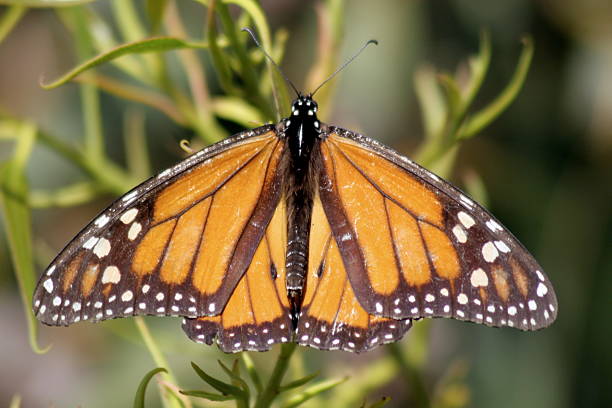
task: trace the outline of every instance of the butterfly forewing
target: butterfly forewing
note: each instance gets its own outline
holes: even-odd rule
[[[557,303],[550,283],[535,260],[509,232],[485,210],[449,184],[395,152],[363,136],[333,127],[321,148],[323,160],[320,188],[322,202],[356,297],[367,312],[374,315],[399,319],[426,317],[450,317],[495,326],[511,326],[526,330],[534,330],[548,325],[555,319]]]
[[[266,126],[234,137],[200,152],[139,186],[118,200],[87,227],[60,253],[40,280],[34,295],[34,310],[39,320],[52,325],[66,325],[82,320],[101,320],[138,314],[198,316],[218,314],[228,300],[250,262],[280,199],[278,168],[284,147],[273,128]],[[241,200],[236,201],[235,190],[241,191]]]

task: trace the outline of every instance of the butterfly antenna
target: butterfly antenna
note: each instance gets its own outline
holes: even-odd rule
[[[359,49],[360,50],[356,53],[343,64],[317,87],[310,95],[312,98],[316,92],[328,82],[332,79],[341,71],[360,55],[370,44],[378,45],[378,41],[374,39],[370,39]]]
[[[284,73],[276,63],[272,57],[267,53],[265,49],[261,46],[254,33],[249,27],[244,27],[240,30],[247,32],[255,43],[256,45],[273,65],[285,80],[289,84],[296,94],[297,97],[299,97],[300,93],[292,82]]]

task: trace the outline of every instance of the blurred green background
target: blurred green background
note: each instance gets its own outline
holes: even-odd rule
[[[341,74],[333,100],[321,108],[329,123],[360,131],[410,156],[423,140],[423,127],[414,84],[414,72],[428,64],[439,71],[460,72],[467,57],[478,52],[480,31],[488,29],[492,44],[491,69],[474,106],[485,106],[509,82],[521,51],[521,37],[530,33],[535,43],[535,56],[522,91],[506,112],[481,134],[462,145],[450,180],[460,186],[478,179],[485,185],[490,210],[529,248],[547,272],[559,297],[559,316],[553,327],[534,333],[489,328],[447,320],[433,320],[420,375],[441,407],[612,407],[612,364],[610,316],[612,293],[612,6],[607,0],[471,1],[377,1],[353,0],[343,4],[343,38],[338,56],[342,61],[371,37],[380,41]],[[36,355],[28,345],[28,332],[5,234],[0,234],[0,406],[7,406],[14,395],[22,395],[22,407],[59,406],[107,407],[129,406],[142,375],[155,366],[130,319],[96,325],[80,324],[64,329],[42,327],[38,344],[54,344],[48,354]],[[29,9],[0,45],[0,113],[34,122],[42,129],[70,142],[79,141],[83,130],[79,85],[70,83],[50,92],[40,89],[40,79],[52,80],[84,60],[74,52],[74,39],[53,9]],[[304,406],[359,406],[367,396],[369,403],[390,395],[389,407],[405,407],[411,400],[410,384],[400,372],[383,381],[387,353],[384,348],[362,355],[301,349],[293,356],[290,375],[320,370],[323,379],[349,377],[348,381]],[[179,126],[156,111],[103,93],[99,95],[107,155],[122,165],[126,156],[122,134],[126,111],[143,115],[152,171],[157,172],[184,157],[177,142],[194,137],[194,130]],[[260,1],[272,30],[287,29],[288,37],[282,68],[302,90],[316,57],[321,25],[315,9],[343,2]],[[33,213],[33,234],[38,272],[86,223],[117,196],[103,194],[88,203],[67,208],[36,209]],[[149,324],[184,389],[203,387],[188,365],[192,360],[211,373],[222,376],[215,360],[233,361],[214,347],[196,345],[183,336],[179,319],[148,319]],[[28,164],[28,178],[32,188],[49,190],[87,179],[81,171],[38,143]],[[200,38],[206,10],[198,3],[180,0],[179,7],[190,38]],[[269,372],[278,351],[251,355],[264,375]],[[208,86],[212,95],[222,93],[205,51],[196,55],[206,62]],[[111,2],[103,0],[86,6],[112,21]],[[422,346],[411,331],[399,345],[409,355]],[[0,162],[11,158],[14,142],[0,139]],[[242,126],[223,120],[220,125],[232,134]],[[137,11],[143,12],[145,1],[134,1]],[[150,407],[160,406],[157,397],[150,396]],[[100,71],[114,73],[109,66]],[[0,5],[0,15],[8,9]]]

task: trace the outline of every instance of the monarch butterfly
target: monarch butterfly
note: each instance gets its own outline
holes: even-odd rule
[[[313,94],[302,95],[298,91],[289,116],[278,123],[242,132],[200,151],[135,188],[109,206],[68,244],[41,276],[33,296],[33,312],[43,324],[67,326],[72,323],[138,315],[184,316],[183,329],[193,341],[210,344],[216,341],[223,352],[266,351],[274,344],[292,342],[321,349],[360,352],[401,339],[416,318],[447,317],[499,327],[505,326],[534,331],[552,324],[557,315],[557,301],[551,284],[534,258],[490,213],[447,182],[388,147],[355,132],[319,122]]]

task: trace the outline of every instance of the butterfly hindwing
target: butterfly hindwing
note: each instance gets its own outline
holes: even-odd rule
[[[265,237],[260,242],[249,268],[237,285],[227,304],[220,315],[212,317],[187,318],[182,327],[190,338],[197,342],[211,344],[216,341],[224,352],[235,352],[244,350],[263,351],[270,349],[274,344],[292,341],[291,322],[288,311],[288,304],[284,285],[285,275],[286,215],[284,203],[281,201],[266,231]]]
[[[311,225],[309,267],[303,307],[296,334],[296,341],[300,344],[326,350],[342,350],[354,352],[363,352],[383,344],[396,341],[402,338],[411,325],[411,319],[395,320],[367,313],[357,299],[350,283],[335,239],[334,239],[318,195],[314,203]]]
[[[450,317],[495,326],[510,326],[531,330],[547,326],[555,319],[557,305],[552,286],[537,263],[521,244],[486,211],[448,183],[388,148],[358,134],[332,127],[321,147],[323,165],[320,184],[321,199],[356,297],[367,313],[397,319],[428,317]]]
[[[57,257],[40,280],[34,295],[34,312],[42,322],[52,325],[66,325],[82,320],[95,321],[138,314],[198,316],[219,314],[250,263],[280,198],[279,166],[284,148],[273,127],[266,126],[235,136],[200,152],[139,186],[115,202],[77,236]],[[240,191],[242,200],[236,200],[235,191]]]

